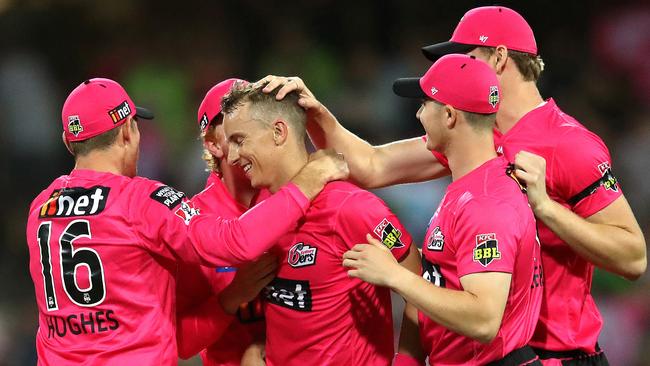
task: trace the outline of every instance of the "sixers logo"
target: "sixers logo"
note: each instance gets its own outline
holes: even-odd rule
[[[441,231],[439,226],[436,226],[432,232],[427,239],[427,249],[434,251],[441,251],[443,250],[444,242],[444,235]]]
[[[316,261],[317,249],[316,247],[312,247],[302,242],[299,242],[290,248],[287,259],[288,263],[291,267],[296,268],[308,266],[315,264]]]

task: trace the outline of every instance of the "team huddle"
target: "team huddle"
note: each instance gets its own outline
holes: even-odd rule
[[[171,365],[200,353],[204,365],[528,365],[608,365],[607,359],[597,340],[603,323],[590,291],[594,265],[634,281],[646,271],[645,239],[612,171],[610,153],[600,138],[539,94],[536,83],[544,67],[532,30],[521,15],[505,7],[492,6],[470,9],[459,22],[450,40],[421,49],[434,64],[420,77],[396,79],[392,87],[396,95],[422,101],[416,115],[427,134],[374,147],[345,128],[298,77],[268,76],[256,82],[228,78],[207,91],[196,116],[210,173],[204,190],[190,198],[173,187],[137,175],[140,135],[138,125],[154,118],[152,111],[136,106],[120,84],[104,77],[86,80],[71,92],[62,107],[63,142],[76,161],[73,171],[56,179],[31,203],[27,227],[30,267],[40,313],[36,342],[39,365]],[[420,250],[391,208],[367,189],[445,177],[453,178],[428,227]],[[391,289],[406,301],[400,334],[393,335]],[[309,153],[307,137],[318,150]]]

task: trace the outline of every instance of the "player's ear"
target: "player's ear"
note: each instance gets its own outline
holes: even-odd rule
[[[452,129],[455,127],[458,116],[458,112],[453,106],[449,105],[445,105],[444,107],[445,119],[445,124],[448,129]]]
[[[495,71],[497,75],[501,75],[505,68],[508,58],[508,48],[502,45],[496,47],[493,60],[493,66]]]
[[[276,146],[282,145],[287,140],[288,136],[288,132],[289,130],[287,122],[281,119],[277,119],[272,125],[273,133],[273,138]]]
[[[62,140],[66,148],[70,154],[74,156],[74,154],[71,148],[70,144],[65,137],[65,132],[66,131],[62,132]]]
[[[133,121],[132,117],[127,117],[127,119],[125,123],[119,127],[121,129],[120,130],[118,134],[118,138],[119,138],[121,143],[125,144],[131,141],[133,133],[132,127],[133,128],[135,127],[133,126],[132,125]]]
[[[136,120],[132,117],[128,117],[125,123],[119,127],[120,129],[118,136],[118,140],[117,142],[123,145],[131,144],[131,143],[135,142],[135,137],[139,132]]]

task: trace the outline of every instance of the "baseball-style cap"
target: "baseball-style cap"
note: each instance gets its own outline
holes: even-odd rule
[[[214,86],[208,91],[200,105],[198,111],[198,121],[201,132],[205,131],[210,124],[210,123],[221,111],[221,100],[232,88],[233,84],[238,83],[248,84],[248,82],[244,80],[235,78],[231,78],[220,82]]]
[[[393,91],[399,96],[411,98],[430,98],[444,104],[448,104],[459,110],[475,113],[488,114],[497,112],[499,104],[499,84],[495,73],[486,63],[471,56],[460,54],[452,54],[444,56],[437,60],[421,78],[405,78],[397,79],[393,85]]]
[[[510,49],[536,55],[538,50],[532,29],[523,17],[514,10],[500,6],[488,6],[471,9],[462,17],[449,41],[423,47],[422,51],[427,58],[434,61],[441,56],[452,53],[466,53],[479,46],[495,47],[503,45]]]
[[[62,115],[62,122],[66,140],[72,142],[86,140],[110,130],[123,124],[129,116],[136,116],[143,119],[153,119],[153,113],[146,109],[136,106],[121,85],[112,80],[104,78],[94,78],[85,81],[75,88],[67,98],[63,106]]]

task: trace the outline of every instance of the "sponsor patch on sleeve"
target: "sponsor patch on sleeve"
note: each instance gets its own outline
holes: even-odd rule
[[[501,258],[501,254],[498,248],[498,241],[495,233],[489,233],[487,234],[480,234],[476,236],[476,246],[473,252],[473,260],[481,264],[482,266],[486,267],[492,262]]]
[[[162,186],[151,193],[150,197],[156,201],[164,205],[169,209],[172,210],[181,203],[185,195],[183,192],[177,190],[172,187],[168,186]]]
[[[400,230],[395,227],[388,219],[384,218],[374,229],[374,233],[378,236],[383,244],[389,249],[400,248],[404,247],[404,245],[401,241],[402,234]]]
[[[180,205],[175,211],[175,215],[179,217],[183,220],[186,225],[189,225],[191,218],[199,214],[199,209],[196,209],[191,201],[185,198],[181,200]]]

